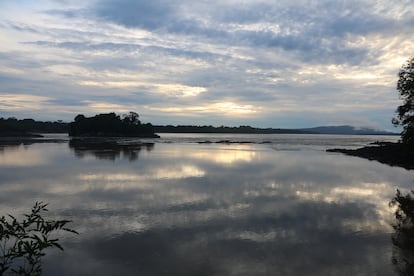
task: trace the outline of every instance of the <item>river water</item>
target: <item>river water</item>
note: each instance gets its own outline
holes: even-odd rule
[[[398,188],[405,192],[413,188],[414,172],[363,159],[325,152],[328,147],[355,148],[377,141],[396,141],[398,137],[384,136],[274,135],[174,134],[163,134],[161,139],[127,139],[117,143],[71,141],[62,135],[48,136],[62,141],[6,145],[0,146],[0,216],[9,213],[17,215],[27,212],[36,200],[49,203],[48,218],[73,220],[70,226],[81,234],[75,235],[62,233],[58,236],[66,251],[48,250],[42,266],[46,275],[397,275],[391,259],[399,254],[399,249],[391,244],[393,209],[388,206]]]

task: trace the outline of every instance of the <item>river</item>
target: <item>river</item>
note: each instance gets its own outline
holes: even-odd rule
[[[413,187],[414,172],[362,159],[324,151],[328,148],[340,147],[355,148],[377,141],[396,141],[398,137],[384,136],[298,135],[162,134],[160,139],[127,139],[115,145],[111,143],[79,143],[61,135],[48,136],[62,141],[8,145],[0,145],[0,208],[2,215],[9,213],[18,215],[28,211],[35,201],[48,202],[50,218],[72,220],[70,227],[79,231],[79,235],[61,233],[60,239],[66,251],[48,251],[43,263],[44,275],[397,275],[391,259],[398,255],[398,249],[391,243],[393,211],[388,205],[398,188],[405,192]]]

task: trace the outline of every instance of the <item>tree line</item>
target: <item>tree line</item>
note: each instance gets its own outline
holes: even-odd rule
[[[61,121],[49,122],[51,121],[44,122],[40,121],[36,121],[32,119],[25,119],[19,120],[13,117],[8,118],[0,118],[0,136],[11,136],[15,135],[24,136],[28,136],[32,133],[68,133],[68,124]]]

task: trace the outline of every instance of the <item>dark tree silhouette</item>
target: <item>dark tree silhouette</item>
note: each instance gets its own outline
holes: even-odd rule
[[[414,199],[412,196],[414,192],[403,195],[398,189],[396,195],[390,203],[390,207],[396,207],[395,216],[396,222],[393,226],[395,231],[392,236],[392,241],[394,246],[393,251],[392,261],[397,271],[401,275],[414,275]]]
[[[403,102],[403,104],[399,106],[396,111],[396,116],[393,120],[393,125],[399,125],[403,126],[403,130],[401,134],[402,142],[410,146],[414,146],[414,57],[408,60],[402,67],[398,75],[399,77],[397,85],[397,89],[399,93],[400,98]]]
[[[36,121],[32,119],[27,119],[19,120],[13,117],[5,119],[0,117],[0,137],[3,136],[28,137],[33,136],[31,137],[40,136],[33,133],[62,133],[67,132],[68,128],[68,124],[61,121],[50,122],[46,122]]]
[[[0,275],[41,275],[42,269],[42,258],[45,254],[44,251],[48,248],[56,248],[63,250],[58,238],[51,237],[59,231],[63,231],[78,234],[75,230],[71,229],[65,225],[72,221],[66,220],[48,220],[44,217],[44,213],[48,211],[47,205],[42,202],[36,202],[34,206],[29,214],[25,214],[23,219],[19,220],[15,217],[11,215],[0,217]]]
[[[129,114],[124,114],[123,117],[123,122],[130,125],[139,125],[142,123],[139,121],[139,117],[138,113],[134,112],[129,112]]]
[[[80,122],[86,118],[83,114],[78,114],[80,115],[77,115],[74,119],[75,122]]]
[[[151,137],[155,138],[160,137],[155,134],[151,123],[143,124],[138,120],[139,116],[136,112],[131,112],[126,115],[125,114],[123,119],[118,115],[112,112],[112,113],[99,114],[93,117],[86,117],[81,114],[77,115],[72,123],[69,124],[69,136],[104,137],[120,137],[124,136],[129,137]]]

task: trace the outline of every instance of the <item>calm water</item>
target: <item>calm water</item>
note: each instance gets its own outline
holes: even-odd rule
[[[397,187],[405,191],[413,187],[414,173],[401,168],[388,166],[358,158],[324,152],[327,147],[358,147],[377,140],[394,141],[397,137],[297,135],[175,135],[169,134],[158,140],[144,140],[145,144],[129,139],[116,146],[105,144],[84,144],[66,139],[59,143],[35,143],[28,145],[0,146],[0,213],[20,214],[27,211],[37,199],[50,203],[50,218],[73,219],[72,227],[80,232],[80,236],[70,235],[60,236],[66,250],[62,252],[50,251],[44,263],[44,275],[395,275],[391,259],[399,249],[393,247],[391,239],[393,216],[388,204],[394,195]],[[225,140],[242,143],[213,143]]]

